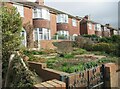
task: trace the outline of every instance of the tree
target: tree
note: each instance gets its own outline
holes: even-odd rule
[[[3,69],[2,73],[3,81],[6,75],[8,65],[10,56],[14,51],[18,49],[21,43],[21,38],[20,33],[22,30],[22,21],[20,15],[17,11],[16,8],[12,7],[8,7],[2,6],[0,12],[1,10],[0,17],[2,17],[1,21],[2,23],[2,27],[1,25],[2,29],[2,71]]]
[[[29,23],[31,22],[28,22],[24,24],[23,27],[25,28],[27,35],[27,47],[29,48],[33,48],[34,45],[32,44],[34,44],[33,39],[33,26]]]

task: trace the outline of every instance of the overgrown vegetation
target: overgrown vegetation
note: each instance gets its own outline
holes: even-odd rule
[[[10,55],[16,53],[16,51],[20,49],[21,41],[22,40],[20,34],[20,33],[22,30],[22,20],[19,13],[18,12],[16,8],[12,7],[6,7],[4,6],[0,8],[0,17],[2,17],[1,21],[2,23],[2,71],[3,69],[2,74],[3,88],[6,87],[11,87],[15,89],[19,87],[21,88],[22,87],[29,87],[33,86],[34,82],[33,76],[34,77],[33,73],[29,70],[24,61],[19,57],[15,57],[14,59],[10,59]]]
[[[22,25],[22,21],[19,14],[15,8],[13,7],[4,7],[4,6],[0,8],[1,13],[0,16],[1,17],[3,18],[1,19],[2,25],[2,71],[3,69],[2,74],[3,81],[6,75],[7,70],[10,56],[12,53],[14,51],[18,49],[21,42],[20,31],[21,33]]]
[[[19,56],[15,56],[13,61],[10,67],[12,68],[10,68],[9,79],[8,83],[9,87],[17,88],[15,87],[28,87],[26,88],[34,87],[32,86],[36,83],[35,78],[35,74],[36,76],[35,72],[33,75],[33,72],[32,72],[28,69],[25,68],[20,60],[21,60]]]

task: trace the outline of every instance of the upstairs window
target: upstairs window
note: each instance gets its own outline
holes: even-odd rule
[[[45,19],[50,20],[50,15],[49,10],[42,8],[38,8],[40,9],[36,8],[34,9],[33,10],[33,18],[41,18]]]
[[[42,18],[42,9],[33,9],[33,18]]]
[[[101,25],[100,24],[96,24],[95,27],[96,32],[97,31],[101,31]]]
[[[72,19],[72,26],[77,26],[77,22],[76,19]]]
[[[24,6],[19,4],[13,4],[13,6],[17,8],[17,10],[22,18],[23,16],[24,18]]]
[[[57,17],[57,23],[68,23],[68,15],[64,14],[58,14]]]

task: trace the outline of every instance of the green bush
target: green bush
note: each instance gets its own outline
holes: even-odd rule
[[[96,43],[98,44],[94,44],[92,47],[92,51],[100,51],[108,53],[114,52],[116,49],[116,45],[109,43]]]
[[[120,41],[120,36],[118,35],[114,35],[110,37],[103,37],[98,40],[101,42],[112,43],[116,43]]]
[[[53,45],[57,47],[57,52],[60,53],[64,54],[69,53],[71,53],[73,51],[72,42],[70,41],[63,41],[59,42],[53,42]]]
[[[43,51],[37,51],[33,50],[33,51],[24,50],[23,53],[24,54],[27,56],[34,55],[41,55],[46,53]]]
[[[67,59],[71,58],[74,58],[74,55],[70,54],[64,54],[64,58],[69,58]]]
[[[74,55],[79,55],[87,53],[88,52],[84,49],[82,49],[80,48],[75,50],[71,53]]]
[[[82,48],[87,50],[91,50],[91,48],[90,48],[93,43],[94,43],[91,39],[78,36],[75,41],[74,43],[74,47]]]

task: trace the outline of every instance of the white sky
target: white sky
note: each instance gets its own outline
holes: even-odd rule
[[[59,10],[61,10],[65,12],[69,13],[75,16],[82,16],[82,17],[86,15],[90,15],[92,21],[93,20],[99,22],[103,24],[109,23],[110,24],[114,27],[117,28],[118,26],[118,4],[119,0],[45,0],[45,5],[47,5],[55,8]]]

